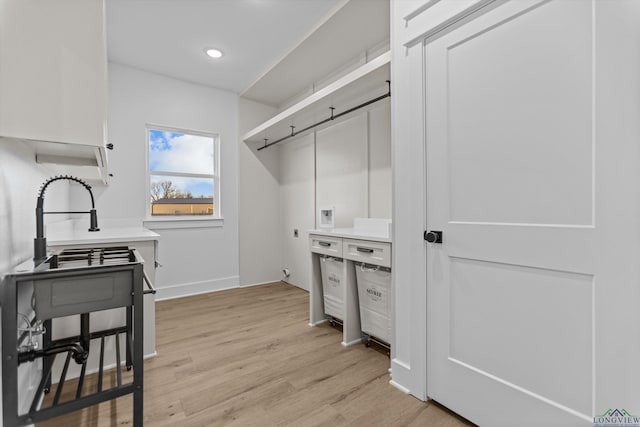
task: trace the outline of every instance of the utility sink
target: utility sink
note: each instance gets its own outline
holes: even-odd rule
[[[132,305],[134,279],[132,265],[141,263],[135,250],[124,247],[114,248],[78,249],[65,250],[50,257],[39,266],[33,280],[35,316],[40,320],[44,320],[76,314],[92,312]]]

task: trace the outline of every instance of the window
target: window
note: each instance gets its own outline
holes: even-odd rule
[[[219,135],[208,133],[168,128],[156,126],[147,126],[147,133],[149,152],[148,156],[149,214],[154,217],[172,216],[220,218],[219,179]]]

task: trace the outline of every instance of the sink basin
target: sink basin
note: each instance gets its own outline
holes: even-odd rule
[[[142,263],[135,250],[124,247],[115,248],[75,249],[65,250],[50,257],[30,273],[33,277],[34,308],[36,316],[39,320],[44,320],[76,314],[86,313],[132,305],[133,296],[134,272],[135,268],[142,269]]]

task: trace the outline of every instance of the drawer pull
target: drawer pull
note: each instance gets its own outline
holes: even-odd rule
[[[331,246],[331,243],[330,242],[318,241],[318,244],[321,246],[327,247]]]
[[[374,252],[374,250],[370,248],[357,247],[356,250],[359,252],[368,253],[370,254]]]

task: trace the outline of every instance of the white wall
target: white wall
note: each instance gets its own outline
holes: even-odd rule
[[[239,219],[240,285],[244,286],[275,281],[282,279],[282,254],[280,250],[280,209],[278,176],[279,172],[279,157],[276,149],[257,150],[255,146],[239,141]],[[239,137],[276,114],[275,108],[241,98],[239,104]]]
[[[290,276],[286,281],[307,290],[310,290],[311,259],[309,255],[308,238],[307,230],[314,228],[315,214],[315,168],[314,164],[315,146],[315,137],[313,133],[294,138],[276,148],[280,157],[280,193],[279,197],[281,221],[281,231],[280,250],[282,254],[282,267],[290,270]],[[298,230],[298,237],[294,237],[294,229]]]
[[[233,93],[181,81],[116,64],[109,63],[109,141],[114,144],[115,150],[109,153],[110,172],[114,174],[109,187],[96,188],[96,206],[99,218],[134,218],[142,221],[146,215],[146,204],[149,198],[146,192],[146,139],[145,124],[152,124],[211,132],[220,134],[221,166],[221,210],[225,223],[220,227],[203,227],[184,229],[155,229],[161,235],[158,257],[163,266],[157,273],[156,283],[159,299],[212,291],[239,285],[238,228],[238,96]],[[83,196],[74,191],[73,198]],[[152,224],[146,223],[147,227],[154,228]]]
[[[390,107],[388,100],[375,105],[372,110],[354,115],[345,120],[311,134],[293,139],[277,147],[280,159],[280,192],[282,265],[290,270],[291,276],[287,281],[306,290],[310,289],[311,266],[310,261],[307,230],[317,228],[318,210],[322,207],[336,206],[335,227],[352,227],[354,217],[390,218],[392,205],[391,178]],[[293,237],[293,231],[296,227],[299,231],[299,238]]]
[[[365,112],[328,128],[320,130],[316,133],[316,197],[317,209],[335,207],[334,218],[334,226],[338,228],[353,227],[353,217],[368,217],[368,153],[367,142],[368,138],[367,125],[368,116]],[[320,219],[317,214],[316,227],[318,227]]]
[[[368,184],[369,190],[369,216],[373,218],[392,218],[392,178],[391,155],[391,123],[390,102],[386,100],[381,102],[377,108],[372,109],[369,113],[369,159],[368,163],[369,171],[369,180]]]
[[[34,151],[24,144],[11,140],[0,138],[0,277],[17,265],[33,257],[33,240],[35,236],[35,212],[36,200],[40,187],[52,174],[45,167],[36,164]],[[44,206],[46,211],[61,211],[70,210],[68,184],[64,182],[56,182],[47,189]],[[18,381],[23,391],[28,385],[35,386],[39,378],[38,370],[34,369],[32,364],[25,364],[20,367]],[[30,295],[19,295],[20,311],[26,313],[25,307],[29,307]],[[45,216],[45,224],[65,219],[65,216]],[[29,402],[26,394],[21,396],[21,408],[26,410]],[[40,360],[33,364],[40,366]]]

